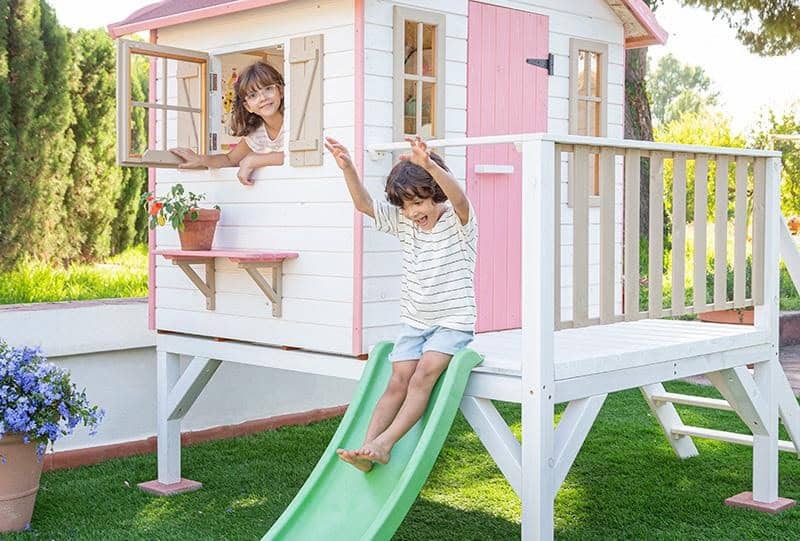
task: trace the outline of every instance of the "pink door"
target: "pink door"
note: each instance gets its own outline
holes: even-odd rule
[[[548,17],[535,14],[471,1],[469,5],[467,104],[467,133],[468,137],[547,131],[548,76],[546,70],[526,63],[527,58],[546,58],[548,53]],[[478,262],[476,272],[476,290],[478,313],[476,328],[478,332],[517,328],[521,327],[521,203],[521,157],[511,144],[467,147],[467,191],[477,213],[479,224]]]

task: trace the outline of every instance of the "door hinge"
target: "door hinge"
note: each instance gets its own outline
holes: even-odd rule
[[[218,140],[217,133],[213,132],[209,133],[209,150],[213,151],[218,150],[217,146],[218,144]]]
[[[214,92],[218,91],[218,75],[215,73],[210,73],[210,77],[209,84],[210,91]]]
[[[554,67],[554,57],[552,53],[549,53],[546,59],[530,58],[526,59],[526,62],[529,64],[546,69],[549,75],[553,75]]]

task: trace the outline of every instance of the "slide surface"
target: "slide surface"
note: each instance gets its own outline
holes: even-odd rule
[[[351,404],[324,454],[295,498],[262,540],[299,541],[389,540],[411,507],[428,476],[444,443],[457,411],[471,371],[482,359],[476,352],[466,349],[456,354],[434,388],[428,408],[422,418],[394,447],[389,465],[377,465],[367,474],[340,460],[335,452],[339,448],[360,448],[376,403],[386,388],[391,372],[388,356],[393,346],[388,342],[381,342],[373,350]]]

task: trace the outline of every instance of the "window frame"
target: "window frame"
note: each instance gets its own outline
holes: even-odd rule
[[[434,124],[431,136],[435,139],[445,137],[445,94],[446,74],[445,49],[446,17],[443,13],[413,9],[394,5],[393,32],[393,136],[395,141],[403,141],[405,136],[404,124],[404,86],[406,80],[425,82],[431,82],[436,85],[434,110],[432,118]],[[435,76],[425,76],[421,75],[422,55],[418,55],[418,70],[416,75],[405,74],[405,28],[406,20],[436,27],[435,46]],[[421,126],[422,84],[420,84],[417,93],[417,126]],[[423,40],[418,32],[418,43]]]
[[[578,133],[579,119],[579,103],[582,99],[588,103],[600,103],[600,123],[598,132],[594,137],[607,137],[608,121],[608,54],[609,44],[605,42],[593,41],[571,37],[570,41],[569,100],[569,135],[588,135]],[[599,85],[600,95],[594,100],[578,94],[579,55],[581,51],[593,53],[598,55]],[[589,199],[589,207],[595,207],[600,205],[600,195],[593,195],[594,187],[599,187],[599,155],[593,155],[595,163],[595,177]],[[568,180],[568,192],[567,203],[569,207],[573,207],[573,183]],[[571,173],[574,169],[574,161],[570,155],[568,169],[571,179]],[[587,107],[587,116],[589,112]]]
[[[135,54],[194,63],[198,64],[200,71],[200,105],[199,109],[200,123],[198,141],[201,153],[207,153],[209,134],[209,103],[210,55],[204,52],[136,41],[122,39],[118,41],[117,66],[117,161],[119,165],[143,167],[176,167],[181,160],[165,150],[149,149],[140,157],[130,156],[130,133],[133,107],[136,105],[145,107],[151,116],[149,121],[153,123],[156,110],[169,111],[186,111],[186,107],[154,103],[148,95],[147,101],[134,104],[131,91],[131,56]],[[148,146],[152,143],[148,137]]]

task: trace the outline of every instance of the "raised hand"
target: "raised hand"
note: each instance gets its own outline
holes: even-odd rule
[[[408,161],[425,169],[429,169],[433,162],[430,158],[430,154],[427,145],[419,135],[414,136],[416,137],[406,137],[405,140],[411,144],[411,154],[404,154],[398,157],[403,161]]]
[[[338,166],[344,171],[350,169],[354,169],[354,165],[347,149],[336,140],[330,137],[326,137],[325,146],[335,159]]]
[[[199,155],[189,148],[173,148],[168,150],[183,160],[183,163],[177,165],[179,169],[194,169],[206,167],[203,162],[203,156]]]

